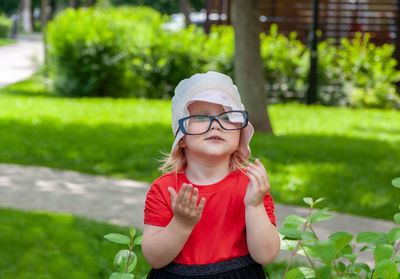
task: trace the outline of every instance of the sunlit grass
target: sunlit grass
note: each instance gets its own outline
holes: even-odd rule
[[[324,197],[328,199],[325,204],[338,211],[381,218],[390,219],[397,208],[400,193],[391,187],[391,179],[400,176],[400,112],[369,109],[358,110],[339,108],[289,104],[268,106],[275,135],[255,134],[251,142],[252,156],[260,158],[267,168],[271,182],[271,193],[277,202],[302,205],[303,196]],[[173,141],[171,123],[170,100],[120,99],[72,99],[56,97],[47,91],[36,77],[22,83],[3,89],[0,95],[0,162],[30,165],[38,165],[117,177],[123,177],[150,182],[161,174],[157,169],[160,165],[161,151],[169,152]]]
[[[12,44],[16,43],[16,41],[11,39],[1,38],[0,39],[0,47],[3,46]]]

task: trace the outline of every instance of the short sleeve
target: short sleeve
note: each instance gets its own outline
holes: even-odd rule
[[[172,210],[170,204],[170,198],[168,190],[163,187],[159,183],[154,182],[151,186],[149,191],[146,197],[144,213],[144,223],[149,225],[160,226],[164,227],[168,225],[171,220],[173,216]]]
[[[269,192],[268,192],[266,196],[264,198],[263,202],[268,216],[271,222],[275,227],[276,225],[276,220],[274,212],[274,202]]]

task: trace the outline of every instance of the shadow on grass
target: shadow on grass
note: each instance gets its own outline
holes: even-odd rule
[[[391,185],[392,179],[400,176],[400,145],[383,141],[351,138],[340,136],[298,135],[282,136],[272,136],[256,134],[252,141],[252,152],[264,161],[270,176],[272,192],[275,200],[294,204],[303,205],[302,198],[306,196],[328,198],[323,204],[335,210],[379,218],[392,219],[393,215],[398,209],[398,202],[400,198],[400,192]]]
[[[0,257],[0,278],[7,278],[78,278],[91,278],[95,279],[108,278],[114,270],[113,263],[114,255],[121,249],[126,249],[121,245],[113,244],[102,237],[109,233],[118,233],[129,234],[128,228],[117,226],[95,221],[81,217],[62,214],[57,214],[41,212],[29,212],[0,208],[0,244],[1,248]],[[138,257],[138,264],[135,272],[139,279],[147,273],[149,268],[141,252],[140,245],[134,250]]]
[[[168,153],[172,144],[172,133],[170,127],[161,125],[133,126],[126,127],[112,124],[92,127],[78,124],[63,124],[58,121],[43,117],[40,122],[32,123],[27,123],[16,121],[0,121],[0,129],[1,133],[0,140],[0,161],[10,163],[47,166],[55,168],[75,170],[88,173],[107,175],[115,177],[125,177],[138,180],[152,180],[161,173],[157,169],[159,165],[158,160],[162,158],[161,150]]]
[[[375,140],[366,140],[336,136],[301,135],[273,136],[256,134],[251,143],[253,156],[259,158],[264,162],[270,177],[272,194],[276,201],[302,205],[302,198],[307,196],[328,198],[324,204],[335,210],[374,217],[390,219],[397,208],[397,204],[400,199],[400,191],[396,191],[391,185],[391,180],[400,174],[400,148],[393,143]],[[163,158],[160,151],[169,152],[173,141],[170,125],[154,124],[135,126],[128,126],[109,124],[94,126],[61,123],[57,120],[42,118],[40,122],[33,123],[27,122],[0,120],[0,161],[10,163],[47,166],[55,168],[75,170],[82,172],[141,180],[150,182],[161,174],[157,169],[161,163],[157,160]]]

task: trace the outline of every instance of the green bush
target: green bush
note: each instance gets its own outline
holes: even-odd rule
[[[9,35],[12,28],[12,21],[5,16],[0,14],[0,38],[7,38]]]
[[[89,9],[68,10],[56,18],[48,27],[48,50],[51,76],[56,90],[66,96],[95,96],[164,98],[172,96],[173,90],[179,81],[195,73],[204,71],[207,61],[206,54],[202,48],[207,38],[202,30],[193,26],[178,32],[162,30],[162,24],[168,18],[163,18],[159,13],[149,8],[139,7],[132,8],[124,7],[123,8]]]
[[[181,12],[180,4],[179,1],[161,0],[156,1],[150,0],[109,0],[110,3],[116,6],[123,5],[145,6],[149,6],[163,14],[170,14],[177,13]],[[189,0],[189,2],[192,8],[196,10],[200,10],[204,8],[205,6],[205,0]]]
[[[283,102],[293,100],[298,101],[304,99],[305,69],[306,61],[305,60],[305,46],[298,40],[295,32],[292,32],[289,37],[278,33],[278,28],[276,24],[271,25],[269,34],[261,34],[261,56],[262,56],[267,95],[270,103]]]
[[[69,96],[101,96],[124,97],[141,95],[144,79],[140,76],[134,76],[129,68],[134,61],[139,59],[142,67],[147,67],[140,58],[149,56],[152,42],[159,32],[162,22],[160,14],[149,8],[134,8],[125,8],[95,9],[91,8],[74,10],[68,9],[60,15],[56,17],[54,21],[49,24],[47,34],[49,69],[55,87],[61,94]]]
[[[180,31],[163,30],[163,23],[169,19],[150,8],[138,7],[134,8],[122,7],[119,8],[108,8],[68,10],[57,17],[48,27],[48,48],[50,72],[56,91],[68,96],[100,96],[125,97],[170,98],[173,94],[173,90],[179,81],[195,73],[213,70],[225,73],[233,78],[234,66],[234,32],[231,26],[214,26],[208,36],[202,29],[192,26]],[[394,83],[400,80],[400,71],[396,70],[396,61],[391,57],[395,48],[391,45],[376,46],[370,42],[368,35],[362,36],[358,34],[354,40],[343,39],[339,46],[330,41],[319,42],[318,75],[318,103],[330,106],[341,106],[390,108],[400,104]],[[277,25],[272,25],[268,34],[261,34],[261,53],[266,83],[266,93],[270,103],[293,101],[304,102],[308,83],[309,61],[309,51],[297,38],[294,32],[287,36],[278,33]]]
[[[233,78],[234,76],[234,32],[232,26],[222,26],[212,26],[204,47],[204,51],[206,52],[206,57],[208,57],[208,61],[207,70],[213,70],[218,71],[226,74]]]
[[[343,85],[343,74],[341,68],[339,64],[340,55],[338,46],[334,44],[332,40],[327,40],[318,44],[318,65],[317,80],[318,92],[317,101],[323,105],[334,106],[344,106],[348,105],[348,98]],[[309,52],[307,50],[307,60],[309,56]],[[307,61],[307,66],[309,63]]]
[[[164,30],[160,32],[152,40],[147,53],[132,52],[133,59],[129,69],[137,79],[141,79],[142,92],[139,96],[151,98],[167,98],[172,97],[174,88],[181,80],[190,76],[196,73],[205,71],[205,67],[207,60],[202,48],[207,37],[202,30],[192,26],[184,30],[177,32]]]
[[[399,100],[394,83],[400,81],[400,71],[396,70],[397,61],[392,56],[394,52],[394,45],[385,44],[381,46],[376,46],[369,41],[370,35],[366,33],[363,37],[359,32],[355,38],[351,40],[344,38],[342,39],[339,51],[340,55],[339,62],[339,66],[343,74],[343,85],[348,87],[347,91],[349,95],[349,104],[355,107],[366,107],[389,108],[393,108],[393,102]]]

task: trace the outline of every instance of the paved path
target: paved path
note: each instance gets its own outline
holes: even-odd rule
[[[105,221],[116,224],[143,228],[143,213],[145,196],[149,188],[149,184],[125,179],[112,179],[107,177],[84,174],[72,171],[58,170],[42,167],[26,167],[18,165],[0,164],[0,207],[10,207],[28,210],[42,210],[67,213],[85,216],[101,221]],[[335,218],[315,225],[315,230],[320,239],[326,239],[332,233],[338,231],[346,231],[354,235],[362,231],[378,231],[387,232],[396,225],[391,222],[343,214],[333,213]],[[308,208],[276,204],[276,214],[279,228],[286,216],[293,214],[304,216],[308,215]],[[372,264],[371,256],[367,254],[362,258]],[[287,258],[287,254],[283,253],[280,257]]]
[[[44,56],[44,47],[40,35],[31,35],[27,36],[22,36],[18,37],[17,43],[0,47],[0,88],[26,79],[32,75],[38,68]]]

